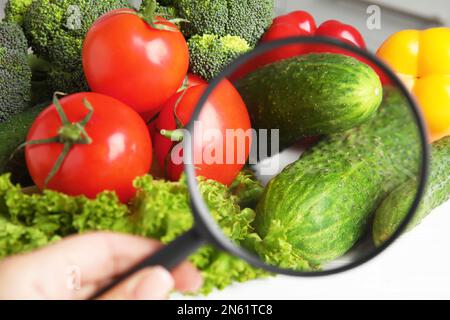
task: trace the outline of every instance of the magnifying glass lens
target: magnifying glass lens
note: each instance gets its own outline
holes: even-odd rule
[[[412,215],[424,180],[424,143],[422,126],[412,100],[396,78],[382,70],[370,56],[329,41],[300,38],[294,41],[254,52],[239,60],[210,84],[186,89],[178,103],[180,113],[192,98],[197,100],[197,114],[191,110],[192,119],[187,140],[192,162],[199,184],[191,191],[194,205],[200,209],[200,220],[222,247],[252,263],[275,272],[294,274],[332,272],[355,266],[371,258],[405,227]]]

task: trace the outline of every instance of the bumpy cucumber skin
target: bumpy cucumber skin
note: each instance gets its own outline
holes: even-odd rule
[[[304,261],[308,262],[311,270],[346,253],[352,247],[365,231],[371,216],[380,202],[389,192],[412,176],[416,175],[420,166],[420,140],[417,127],[402,95],[394,90],[386,88],[386,92],[383,105],[376,117],[358,128],[328,137],[302,156],[297,162],[291,165],[271,181],[257,207],[256,230],[263,240],[273,230],[279,230],[281,224],[299,262],[298,269],[305,270]]]
[[[336,54],[310,54],[280,61],[261,68],[236,82],[236,87],[245,101],[250,113],[253,127],[257,129],[280,129],[280,143],[282,148],[286,147],[304,137],[341,132],[352,128],[365,122],[374,115],[382,100],[382,87],[379,78],[371,68],[353,58]]]
[[[432,147],[431,168],[428,182],[425,194],[413,218],[408,226],[407,231],[409,231],[419,224],[431,211],[450,199],[450,137],[446,137],[434,143]],[[373,227],[373,239],[376,246],[380,246],[393,235],[407,215],[410,209],[417,192],[418,184],[417,179],[410,179],[393,191],[385,198],[376,212]]]
[[[0,173],[3,173],[8,162],[13,153],[26,139],[27,134],[32,124],[41,111],[46,107],[50,105],[50,101],[33,107],[21,113],[16,115],[7,121],[0,124]]]

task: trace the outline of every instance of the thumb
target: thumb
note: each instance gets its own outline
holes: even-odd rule
[[[147,268],[133,275],[128,279],[121,283],[116,287],[112,289],[100,298],[100,300],[162,300],[167,298],[169,294],[174,288],[175,282],[171,274],[167,270],[162,267],[157,266],[153,267]]]

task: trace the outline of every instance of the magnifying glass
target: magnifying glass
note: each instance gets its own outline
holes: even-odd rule
[[[239,58],[209,84],[185,89],[178,102],[196,100],[195,109],[185,111],[183,140],[173,139],[179,150],[171,154],[171,164],[184,165],[195,224],[193,228],[156,253],[121,276],[97,293],[96,298],[142,268],[158,265],[173,269],[203,245],[210,244],[244,260],[252,265],[276,274],[307,277],[330,275],[354,268],[372,259],[388,247],[405,229],[415,213],[424,191],[428,165],[428,147],[425,128],[417,105],[403,84],[385,64],[368,52],[332,39],[315,37],[297,37],[262,44],[253,51]],[[229,185],[243,166],[250,166],[266,187],[254,208],[237,208],[235,216],[223,216],[214,208],[214,195],[202,189],[199,179],[214,179]],[[408,179],[416,181],[416,193],[403,216],[394,226],[390,220],[374,228],[373,223],[378,206],[391,191]],[[315,142],[306,147],[302,142],[312,137]],[[239,232],[243,227],[248,231],[244,235]],[[172,157],[182,156],[182,163]]]

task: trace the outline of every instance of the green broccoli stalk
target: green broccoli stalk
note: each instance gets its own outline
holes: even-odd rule
[[[240,36],[253,46],[257,43],[267,28],[271,25],[274,13],[274,0],[218,0],[214,1],[206,0],[180,0],[174,2],[174,6],[179,10],[180,17],[190,21],[185,25],[184,30],[187,36],[192,36],[198,34],[215,34],[221,36],[231,35]]]
[[[237,36],[226,36],[222,37],[215,35],[206,34],[202,36],[198,35],[193,36],[188,42],[190,54],[190,67],[192,72],[202,77],[208,81],[215,77],[222,71],[235,59],[239,56],[247,52],[251,49],[247,41]]]
[[[46,61],[38,57],[34,54],[29,54],[28,59],[32,71],[31,90],[31,105],[36,105],[45,102],[51,101],[52,96],[54,92],[58,90],[57,88],[53,88],[49,80],[49,73],[52,66]]]
[[[49,76],[53,88],[70,93],[87,89],[82,66],[82,46],[85,36],[92,25],[101,15],[111,10],[123,8],[128,8],[132,6],[125,0],[104,0],[100,1],[84,0],[34,0],[31,5],[24,19],[24,30],[33,51],[38,56],[46,60],[51,64],[53,69]]]
[[[24,19],[25,16],[33,0],[8,0],[5,7],[5,21],[7,22],[11,22],[16,23],[21,26],[23,25]]]
[[[104,192],[95,199],[88,199],[84,197],[72,197],[51,191],[45,191],[41,194],[28,194],[22,190],[20,186],[12,184],[9,175],[2,175],[0,179],[0,248],[0,258],[10,255],[29,251],[71,234],[92,231],[111,231],[129,233],[158,239],[164,243],[169,243],[192,227],[193,219],[189,204],[189,192],[185,181],[173,182],[155,180],[150,176],[145,176],[136,180],[135,185],[138,191],[133,204],[129,207],[122,204],[114,193]],[[256,213],[251,209],[241,209],[238,204],[242,200],[231,193],[227,187],[211,180],[199,179],[200,191],[206,200],[212,214],[227,236],[238,242],[245,241],[248,237],[252,237],[253,229],[251,225]],[[234,282],[242,282],[268,275],[263,271],[252,267],[245,262],[209,246],[205,246],[189,258],[204,275],[204,285],[200,292],[206,294],[217,288],[222,289]],[[248,175],[239,181],[247,181]]]
[[[28,64],[28,48],[26,39],[20,27],[15,23],[2,22],[0,25],[0,122],[3,122],[10,118],[14,115],[21,112],[29,107],[31,90],[31,70]]]

